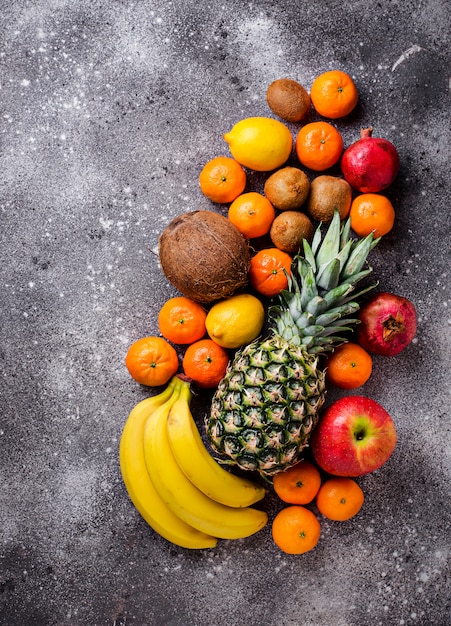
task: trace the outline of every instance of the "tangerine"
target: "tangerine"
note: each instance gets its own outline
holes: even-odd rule
[[[272,525],[272,536],[275,543],[283,552],[290,554],[302,554],[311,550],[317,545],[320,535],[320,524],[313,512],[303,506],[293,505],[281,510],[274,519]]]
[[[338,70],[331,70],[321,74],[313,81],[310,95],[312,104],[317,112],[321,115],[331,119],[335,119],[346,116],[354,109],[357,104],[359,96],[356,86],[351,77],[345,72]]]
[[[371,375],[372,371],[372,358],[368,352],[358,344],[349,342],[336,348],[332,354],[327,358],[327,369],[326,374],[329,382],[338,387],[344,389],[353,389],[361,386],[367,382]]]
[[[296,138],[295,145],[295,150],[299,160],[304,166],[315,171],[322,171],[328,169],[338,162],[343,150],[343,139],[341,134],[332,124],[322,121],[308,123],[300,129]]]
[[[132,378],[142,385],[151,386],[160,386],[165,384],[174,376],[178,369],[178,357],[174,348],[165,339],[155,336],[148,336],[138,340],[131,345],[126,355],[125,362],[127,368]]]
[[[275,474],[273,481],[273,486],[276,493],[284,502],[295,504],[307,504],[311,502],[317,494],[321,484],[321,476],[317,467],[309,461],[305,460],[301,460],[300,462],[279,473]]]
[[[268,297],[273,297],[288,287],[288,277],[291,273],[291,269],[292,257],[288,254],[277,248],[270,248],[266,249],[262,249],[253,256],[250,261],[249,278],[251,286],[259,293]]]
[[[321,514],[327,518],[336,521],[345,521],[356,515],[362,507],[364,500],[364,494],[362,490],[355,480],[347,477],[335,477],[327,480],[322,484],[316,498],[316,505]]]
[[[356,234],[362,237],[367,236],[369,233],[374,232],[374,237],[377,238],[386,234],[393,228],[395,217],[395,211],[393,206],[389,199],[381,194],[373,193],[365,193],[356,197],[351,204],[350,212],[349,214],[352,228]]]
[[[247,239],[260,237],[268,233],[275,216],[275,209],[268,199],[258,192],[249,192],[240,195],[233,201],[229,208],[228,214],[228,218]]]
[[[219,203],[226,203],[231,202],[243,192],[246,184],[246,174],[242,166],[234,159],[229,157],[219,156],[207,162],[201,171],[199,177],[200,188],[204,195],[214,202]]]
[[[185,374],[203,388],[213,388],[217,386],[224,376],[229,362],[229,355],[226,349],[220,346],[211,339],[202,339],[188,346],[183,359],[183,369]]]
[[[158,317],[159,328],[162,335],[168,340],[177,344],[189,344],[202,338],[206,332],[205,322],[207,313],[203,307],[198,303],[184,296],[170,298],[160,310]]]

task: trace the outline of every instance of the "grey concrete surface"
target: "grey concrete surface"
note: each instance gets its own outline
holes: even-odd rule
[[[0,625],[9,626],[444,626],[449,623],[450,464],[449,375],[450,354],[449,315],[449,6],[446,0],[425,0],[223,1],[2,0],[0,15],[0,300],[1,304],[0,357]],[[397,210],[396,225],[370,258],[382,288],[410,297],[418,309],[418,338],[399,357],[374,359],[374,375],[360,392],[380,402],[394,417],[400,439],[393,457],[381,470],[360,479],[367,502],[354,520],[343,524],[322,520],[322,535],[316,550],[297,558],[281,553],[271,541],[270,525],[248,540],[221,541],[216,549],[198,552],[177,548],[156,535],[135,512],[122,483],[118,462],[118,441],[131,406],[152,392],[133,382],[124,366],[124,354],[135,339],[158,332],[156,314],[165,300],[176,293],[160,272],[156,255],[158,234],[177,214],[199,208],[227,211],[205,200],[198,186],[198,174],[205,161],[229,151],[221,135],[243,116],[271,115],[264,98],[269,82],[286,75],[309,87],[317,74],[337,67],[353,75],[362,99],[351,117],[337,122],[347,145],[356,139],[361,126],[372,124],[377,135],[393,140],[401,155],[401,172],[387,194]],[[200,425],[208,408],[208,397],[196,399],[194,409]],[[270,493],[263,504],[272,519],[282,504]],[[249,174],[249,189],[262,190],[263,177]],[[329,392],[328,402],[346,393]]]

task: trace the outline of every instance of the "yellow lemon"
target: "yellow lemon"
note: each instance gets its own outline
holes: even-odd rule
[[[228,298],[213,305],[206,317],[206,326],[208,334],[214,341],[224,348],[233,349],[237,348],[249,343],[257,337],[260,333],[264,324],[265,314],[263,305],[257,297],[249,294],[239,294]]]
[[[293,145],[292,135],[287,126],[278,120],[264,117],[250,117],[242,120],[235,124],[231,130],[223,136],[229,147],[232,156],[242,165],[256,171],[270,171],[278,168],[284,164],[291,154]]]

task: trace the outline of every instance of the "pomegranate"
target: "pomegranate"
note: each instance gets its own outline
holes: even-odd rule
[[[372,127],[361,130],[361,138],[348,147],[342,155],[341,168],[345,180],[355,189],[364,193],[376,193],[388,187],[393,182],[397,175],[400,167],[399,155],[394,145],[386,139],[372,137]]]
[[[414,305],[407,298],[386,292],[381,292],[373,295],[361,308],[358,316],[361,323],[357,326],[357,335],[358,341],[363,348],[372,353],[387,356],[393,356],[399,353],[407,347],[414,337],[417,329],[417,317]]]

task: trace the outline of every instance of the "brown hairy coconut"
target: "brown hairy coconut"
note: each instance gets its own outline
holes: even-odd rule
[[[227,218],[210,211],[200,210],[183,214],[173,219],[159,238],[159,254],[162,270],[167,279],[184,295],[198,302],[208,304],[231,295],[247,283],[250,260],[250,253],[247,241],[234,225]]]

